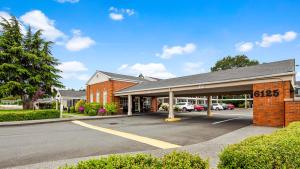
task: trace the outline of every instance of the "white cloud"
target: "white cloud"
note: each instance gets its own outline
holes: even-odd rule
[[[0,11],[0,21],[2,21],[2,17],[3,18],[7,20],[9,20],[11,18],[10,14],[4,11]],[[3,30],[1,25],[0,27],[0,31],[2,31]]]
[[[126,9],[122,8],[118,9],[118,8],[112,6],[112,7],[109,8],[109,16],[112,20],[119,21],[123,20],[125,17],[126,16],[131,16],[135,14],[135,11],[132,9]]]
[[[203,73],[207,71],[203,68],[203,63],[201,62],[187,62],[182,65],[184,66],[183,69],[184,71],[189,74],[194,74]]]
[[[176,46],[168,47],[167,45],[163,46],[162,53],[157,53],[156,56],[158,56],[164,59],[168,59],[173,57],[175,55],[180,55],[192,53],[196,50],[196,45],[193,43],[187,43],[186,45],[182,46]]]
[[[68,80],[73,79],[85,81],[88,80],[89,76],[85,73],[88,69],[87,68],[83,63],[76,61],[70,61],[68,62],[63,62],[59,65],[56,67],[63,72],[59,75],[61,75],[63,79],[67,79]]]
[[[125,19],[124,18],[123,14],[111,13],[109,15],[112,20],[116,20],[117,21]]]
[[[72,31],[73,35],[73,37],[69,40],[68,40],[66,44],[66,48],[71,51],[77,51],[88,48],[96,43],[95,42],[95,41],[89,37],[87,37],[81,36],[81,31],[76,29]]]
[[[7,20],[9,20],[11,18],[10,14],[4,11],[0,11],[0,18],[2,21],[2,17]]]
[[[251,42],[239,42],[241,43],[237,43],[235,46],[237,51],[242,52],[247,52],[252,50],[254,46],[255,45]]]
[[[30,11],[21,16],[20,19],[23,23],[25,25],[29,26],[29,25],[36,30],[39,29],[43,30],[42,35],[48,40],[54,41],[58,39],[58,38],[62,38],[65,37],[64,33],[59,30],[55,27],[55,21],[48,18],[42,11],[38,10],[33,10],[31,11]]]
[[[292,41],[297,38],[297,33],[293,31],[288,31],[290,32],[286,32],[283,34],[277,34],[269,35],[265,33],[262,35],[262,39],[261,42],[256,42],[256,44],[262,47],[270,47],[271,45],[275,43],[279,43]]]
[[[123,73],[131,74],[132,75],[136,76],[140,74],[141,73],[146,76],[149,76],[157,78],[161,78],[163,79],[175,77],[175,75],[167,71],[166,67],[161,63],[153,63],[143,64],[137,63],[133,65],[124,64],[120,66],[118,70]]]
[[[2,17],[7,20],[9,21],[11,19],[11,15],[8,13],[4,11],[0,11],[0,22],[2,19]],[[24,34],[26,33],[26,30],[23,24],[19,22],[20,30],[21,28],[21,33]],[[1,26],[0,28],[0,32],[2,30]]]
[[[80,1],[78,0],[56,0],[57,2],[62,3],[67,3],[65,2],[72,3],[78,3]]]

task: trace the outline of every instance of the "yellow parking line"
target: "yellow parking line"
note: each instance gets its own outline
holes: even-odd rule
[[[71,121],[75,124],[92,129],[110,134],[118,136],[132,140],[143,143],[160,148],[165,149],[172,148],[176,148],[181,146],[179,145],[173,144],[155,139],[153,139],[137,135],[129,133],[118,131],[106,128],[96,126],[85,123],[81,121],[77,121],[77,120],[75,121]]]

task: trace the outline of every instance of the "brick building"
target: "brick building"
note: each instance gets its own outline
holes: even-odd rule
[[[100,71],[96,72],[87,83],[87,100],[90,102],[96,102],[103,103],[114,102],[118,104],[121,112],[127,112],[129,116],[136,111],[149,111],[156,112],[158,108],[158,97],[168,97],[169,106],[173,107],[174,101],[174,97],[207,96],[209,105],[211,102],[211,97],[221,95],[248,94],[253,95],[253,124],[267,126],[284,126],[293,121],[300,120],[300,104],[298,99],[294,97],[294,91],[296,86],[295,77],[295,59],[286,60],[233,69],[174,78],[169,79],[159,80],[152,78],[136,77]],[[169,118],[174,118],[173,109],[169,109]],[[208,116],[212,115],[209,108],[208,110]]]
[[[140,75],[139,77],[125,75],[108,72],[100,71],[96,71],[94,75],[87,81],[86,96],[87,102],[96,102],[104,105],[107,103],[111,103],[113,102],[117,104],[120,112],[127,112],[128,108],[128,97],[122,97],[115,96],[115,92],[116,92],[129,87],[145,82],[151,82],[159,80],[159,79],[149,77],[145,77]],[[147,97],[143,98],[141,97],[142,101],[136,100],[141,98],[135,98],[133,103],[135,106],[134,112],[140,112],[144,107],[144,111],[147,111],[147,107],[150,107],[151,98]]]

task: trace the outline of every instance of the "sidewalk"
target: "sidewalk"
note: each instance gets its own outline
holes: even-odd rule
[[[148,153],[158,157],[175,150],[188,151],[192,153],[196,153],[200,154],[204,158],[209,158],[211,168],[216,168],[218,161],[218,153],[225,147],[230,144],[237,143],[246,138],[252,136],[264,134],[268,134],[278,129],[279,128],[266,127],[252,126],[252,125],[234,131],[223,135],[208,141],[200,143],[167,150],[160,149],[149,151],[135,152],[127,153],[125,154]],[[46,169],[52,169],[57,168],[66,164],[71,165],[75,164],[80,161],[89,159],[93,158],[97,158],[100,156],[92,156],[90,157],[86,157],[80,158],[70,159],[55,161],[46,162],[34,164],[22,166],[10,168],[11,169],[37,169],[41,168]]]

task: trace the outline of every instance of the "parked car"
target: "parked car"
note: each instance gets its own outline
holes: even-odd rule
[[[221,107],[222,106],[224,110],[227,110],[228,106],[226,103],[221,103]]]
[[[205,109],[206,108],[202,105],[195,105],[194,108],[195,111],[204,111]]]
[[[176,106],[181,110],[185,112],[186,111],[190,111],[194,110],[194,105],[188,102],[181,102],[179,103],[178,103],[174,106]]]
[[[204,110],[207,110],[208,109],[208,105],[206,104],[202,104],[200,105],[204,107]]]
[[[223,106],[221,104],[217,103],[213,103],[212,105],[212,109],[215,110],[223,110]]]
[[[236,108],[235,107],[234,105],[229,103],[228,105],[227,103],[227,108],[228,110],[232,110]]]

